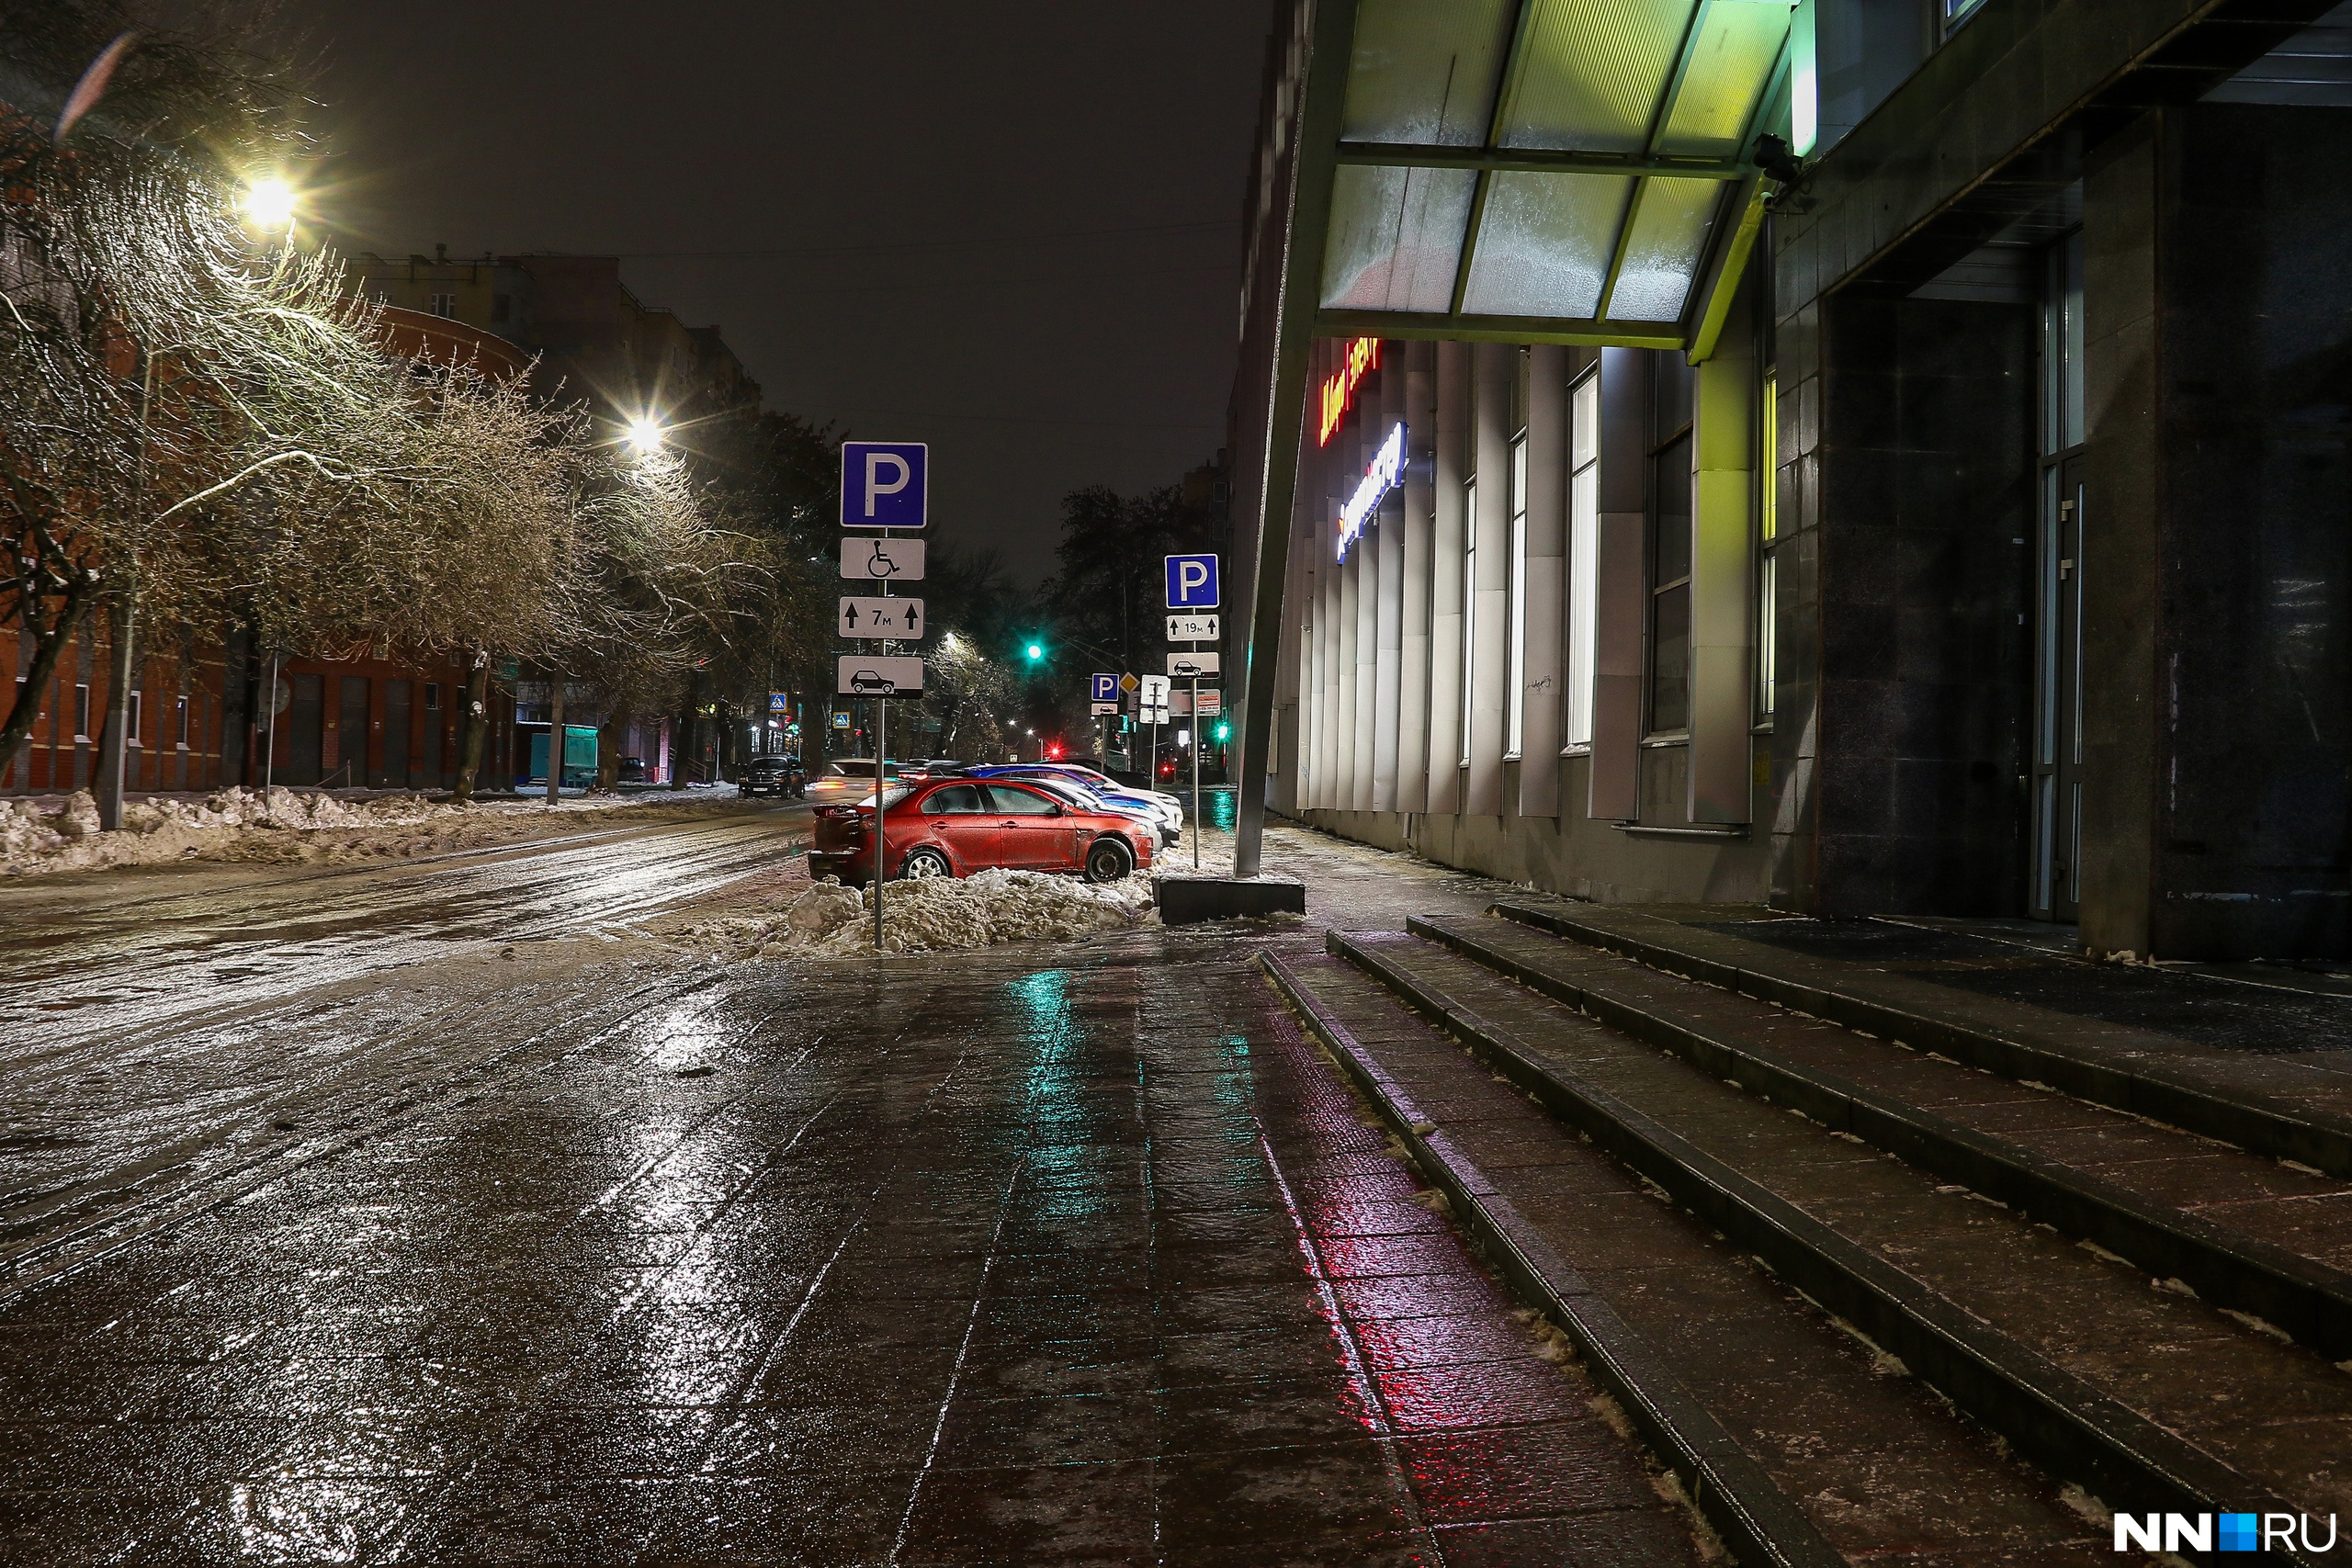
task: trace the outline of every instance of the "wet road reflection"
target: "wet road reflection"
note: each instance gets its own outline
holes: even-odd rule
[[[773,808],[635,823],[453,855],[320,872],[252,871],[132,874],[0,886],[0,1090],[10,1114],[0,1142],[0,1263],[208,1180],[311,1154],[367,1124],[411,1111],[514,1055],[560,1048],[631,1018],[677,979],[631,975],[582,977],[554,939],[638,919],[771,866],[805,837],[805,811]],[[491,964],[511,948],[527,962]]]
[[[265,1170],[231,1202],[176,1216],[0,1303],[0,1550],[22,1561],[962,1563],[1691,1563],[1692,1543],[1633,1454],[1593,1413],[1581,1374],[1552,1366],[1245,961],[1258,940],[1146,929],[1035,957],[1012,952],[826,964],[671,965],[532,982],[544,1037],[468,1085],[291,1169]],[[446,967],[427,967],[400,1007],[424,1034],[481,1028]],[[362,1024],[356,1007],[281,1024],[298,1043]]]

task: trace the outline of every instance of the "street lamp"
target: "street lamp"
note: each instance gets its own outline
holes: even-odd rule
[[[641,415],[629,420],[626,439],[632,450],[640,457],[650,457],[662,450],[665,433],[662,423],[650,417]]]
[[[267,177],[252,181],[247,186],[243,204],[247,218],[254,227],[264,231],[290,231],[294,225],[297,199],[293,187],[282,178]]]

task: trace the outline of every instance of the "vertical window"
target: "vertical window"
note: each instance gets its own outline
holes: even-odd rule
[[[457,296],[453,293],[436,293],[429,295],[429,309],[432,315],[447,319],[454,319],[457,314]]]
[[[1523,748],[1526,671],[1526,590],[1528,508],[1527,491],[1527,441],[1523,431],[1515,437],[1510,447],[1510,492],[1509,688],[1510,695],[1508,714],[1506,758],[1518,760]]]
[[[74,736],[76,740],[85,740],[88,739],[90,702],[89,688],[86,684],[77,684],[74,689]]]
[[[1761,382],[1759,403],[1760,427],[1758,437],[1759,487],[1758,602],[1756,616],[1757,684],[1756,705],[1758,722],[1770,722],[1775,714],[1777,663],[1777,383],[1775,374],[1766,374]]]
[[[438,710],[441,705],[441,690],[440,683],[436,682],[427,682],[424,688],[425,708],[429,711]]]
[[[130,694],[129,708],[125,739],[128,745],[141,745],[143,729],[143,691],[134,688]]]
[[[1690,571],[1691,550],[1690,438],[1687,433],[1668,443],[1656,457],[1657,499],[1652,560],[1651,729],[1660,732],[1687,730],[1689,719]]]
[[[1589,747],[1592,738],[1592,689],[1595,649],[1597,540],[1598,373],[1588,373],[1570,393],[1570,459],[1566,717],[1564,735],[1567,748]]]
[[[187,749],[189,738],[189,698],[184,694],[176,698],[175,723],[175,744],[181,749]]]
[[[1649,356],[1652,367],[1652,433],[1649,653],[1649,729],[1660,733],[1685,731],[1689,726],[1692,468],[1691,434],[1692,373],[1678,354],[1656,352]]]
[[[1475,686],[1476,647],[1475,620],[1477,540],[1479,531],[1477,484],[1479,384],[1473,359],[1473,372],[1466,380],[1464,503],[1464,558],[1462,578],[1461,682],[1459,715],[1459,767],[1469,767],[1473,742],[1473,700]]]
[[[1477,521],[1476,482],[1475,477],[1464,485],[1464,551],[1462,579],[1462,626],[1459,765],[1467,768],[1470,762],[1473,722],[1472,704],[1475,682],[1475,624]]]

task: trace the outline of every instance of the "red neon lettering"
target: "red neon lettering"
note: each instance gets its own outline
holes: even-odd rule
[[[1368,337],[1351,340],[1347,345],[1341,368],[1320,384],[1318,400],[1318,446],[1328,445],[1352,404],[1357,390],[1365,376],[1379,367],[1380,339]]]

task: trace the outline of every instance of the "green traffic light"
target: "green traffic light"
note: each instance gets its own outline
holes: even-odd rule
[[[1216,729],[1215,736],[1217,740],[1224,741],[1229,738],[1229,724],[1221,721]]]
[[[1040,644],[1031,643],[1026,647],[1026,657],[1033,661],[1041,660],[1043,656],[1043,649]]]

